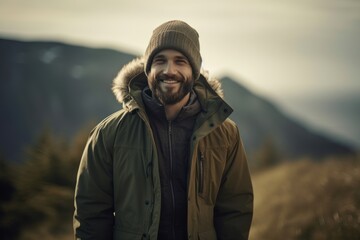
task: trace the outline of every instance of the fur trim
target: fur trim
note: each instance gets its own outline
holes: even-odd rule
[[[112,90],[117,100],[121,103],[123,103],[125,99],[129,96],[129,83],[132,78],[137,75],[144,71],[144,60],[141,56],[141,58],[136,58],[127,64],[122,67],[118,74],[113,81],[113,83]]]
[[[211,76],[207,70],[201,69],[201,73],[207,81],[211,88],[222,98],[224,98],[224,95],[223,90],[221,84],[221,82],[216,78]]]
[[[144,71],[144,57],[139,57],[141,58],[136,58],[127,64],[122,67],[118,74],[113,81],[112,90],[118,102],[123,103],[129,96],[129,83],[132,78]],[[209,72],[201,68],[201,75],[203,75],[211,87],[219,96],[223,98],[223,92],[220,81],[216,78],[210,77]]]

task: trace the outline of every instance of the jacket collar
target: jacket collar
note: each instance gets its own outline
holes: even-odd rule
[[[157,99],[152,96],[152,94],[151,90],[147,87],[143,90],[142,94],[142,98],[147,110],[151,112],[153,116],[163,121],[167,121],[166,118],[165,109],[163,105]],[[188,103],[184,106],[182,108],[175,119],[172,121],[181,121],[187,118],[195,116],[195,115],[201,111],[201,107],[196,94],[193,90],[191,93],[190,91],[190,97]]]
[[[123,67],[119,72],[117,76],[113,81],[112,90],[118,102],[122,104],[124,109],[130,112],[137,109],[144,109],[144,106],[142,98],[142,91],[148,86],[147,77],[144,72],[144,60],[142,57],[135,59]],[[223,99],[223,91],[221,87],[221,84],[217,79],[209,77],[208,72],[202,70],[199,79],[195,81],[194,88],[193,89],[197,96],[201,106],[202,112],[198,119],[199,128],[205,121],[210,121],[213,127],[222,122],[230,115],[233,110]]]
[[[127,64],[121,69],[116,77],[113,82],[112,90],[115,96],[119,103],[123,104],[124,107],[126,107],[133,96],[131,95],[132,90],[137,90],[138,88],[143,89],[147,86],[147,77],[144,72],[144,60],[142,56],[133,60]],[[208,73],[202,69],[200,79],[203,78],[208,82],[208,84],[218,96],[223,97],[223,91],[220,82],[214,78],[210,78]],[[136,89],[131,89],[132,86]]]

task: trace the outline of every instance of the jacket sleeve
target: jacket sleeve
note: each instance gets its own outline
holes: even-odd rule
[[[222,181],[217,198],[214,211],[214,223],[217,234],[218,240],[243,239],[248,239],[253,213],[253,192],[251,179],[244,148],[237,128],[236,127],[235,140],[230,145],[229,153],[223,176]]]
[[[105,140],[108,139],[99,127],[93,130],[91,135],[89,138],[82,156],[77,176],[77,180],[75,192],[75,206],[74,221],[73,225],[74,229],[75,239],[113,239],[114,210],[113,205],[113,178],[111,145]]]

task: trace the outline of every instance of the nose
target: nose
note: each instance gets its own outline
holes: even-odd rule
[[[169,63],[168,61],[164,69],[164,73],[163,71],[164,74],[173,75],[176,73],[176,69],[173,63],[169,61]]]

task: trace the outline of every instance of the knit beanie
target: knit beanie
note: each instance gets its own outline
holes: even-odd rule
[[[161,25],[154,30],[148,46],[145,52],[144,59],[144,63],[145,73],[148,74],[149,73],[154,56],[159,52],[165,49],[173,49],[178,51],[185,55],[188,59],[193,71],[194,80],[198,79],[200,75],[200,70],[202,59],[200,53],[199,35],[196,30],[183,21],[174,20],[165,23]]]

